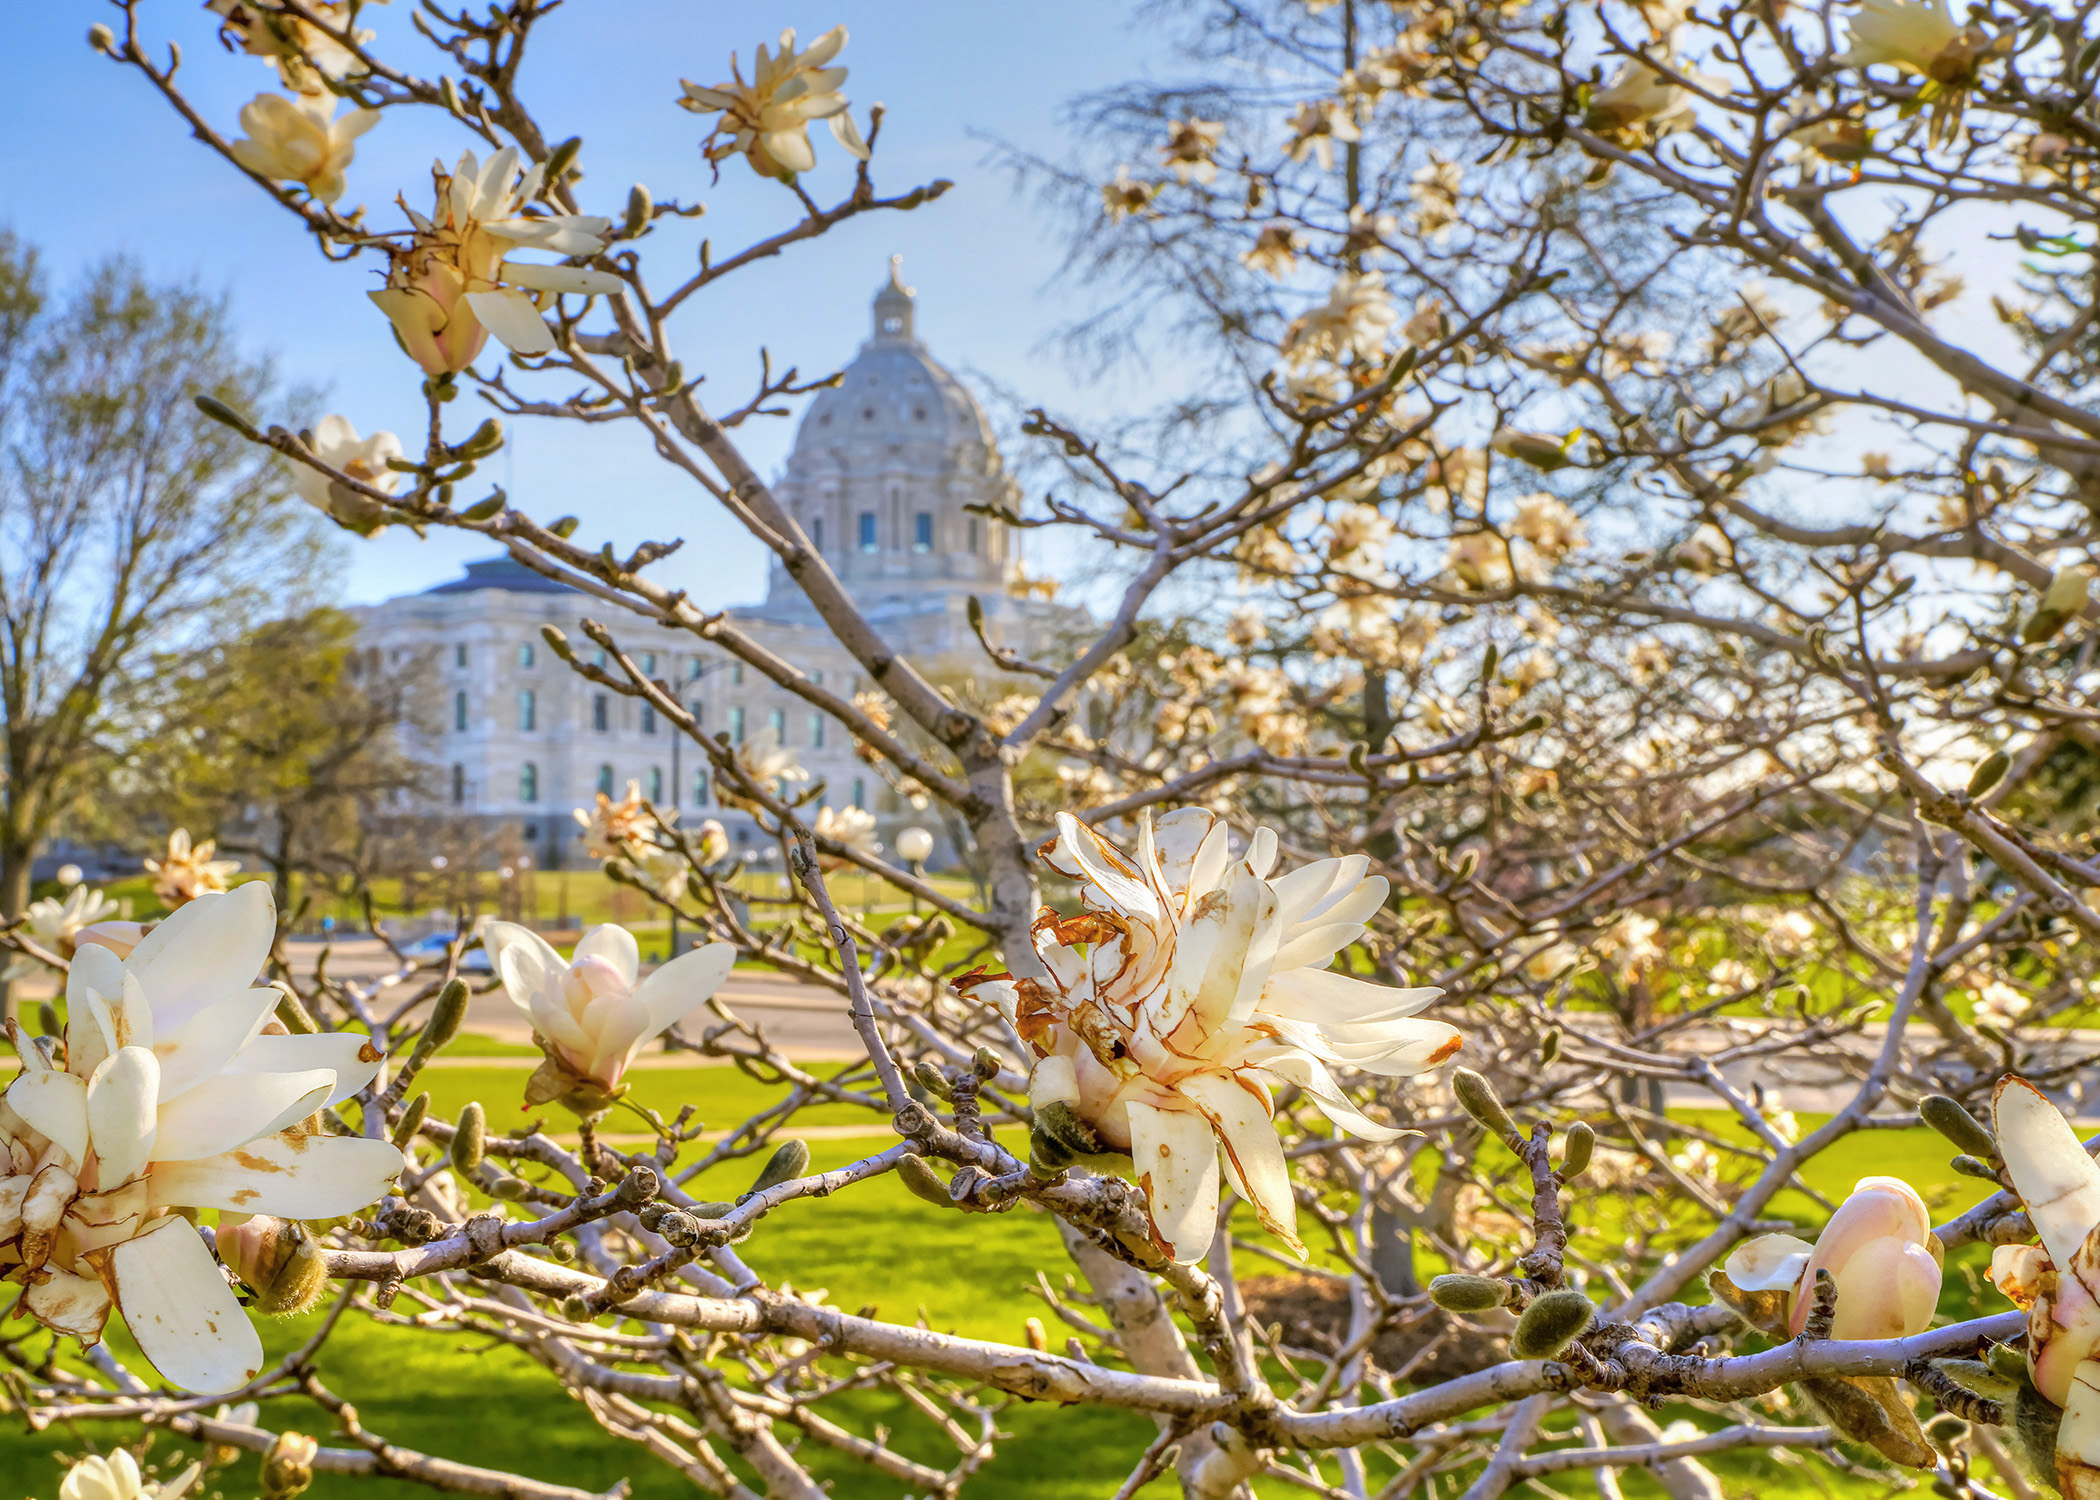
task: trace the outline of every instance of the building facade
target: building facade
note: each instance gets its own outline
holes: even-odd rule
[[[914,298],[893,264],[891,278],[874,299],[872,333],[835,387],[818,394],[805,414],[775,494],[886,638],[929,672],[1000,682],[968,622],[968,599],[979,598],[990,640],[1034,655],[1053,650],[1074,611],[1009,592],[1019,577],[1017,540],[1005,524],[970,507],[1014,507],[1018,498],[978,401],[916,338]],[[738,847],[758,841],[749,816],[722,808],[713,794],[707,757],[645,704],[578,676],[546,647],[540,630],[551,623],[589,652],[578,628],[588,598],[505,557],[468,564],[465,577],[363,610],[364,643],[396,665],[421,664],[427,721],[416,752],[437,769],[438,797],[419,813],[507,835],[547,870],[581,862],[572,810],[635,782],[659,806],[722,821]],[[833,806],[857,805],[876,813],[886,843],[917,818],[874,769],[858,759],[843,726],[712,645],[684,632],[620,620],[617,638],[643,671],[666,683],[706,732],[740,745],[769,735],[794,753]],[[842,649],[776,558],[763,603],[728,611],[741,629],[819,684],[850,699],[866,687],[860,666]]]

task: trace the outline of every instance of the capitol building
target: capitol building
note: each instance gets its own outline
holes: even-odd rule
[[[832,806],[858,805],[876,814],[885,845],[918,816],[874,768],[857,758],[844,727],[697,636],[623,616],[505,556],[467,564],[465,577],[359,610],[364,643],[394,664],[426,662],[426,719],[411,748],[435,769],[436,801],[418,814],[457,822],[529,852],[542,870],[584,862],[572,810],[634,782],[658,806],[723,822],[736,848],[762,843],[748,814],[722,808],[711,792],[708,758],[640,700],[602,689],[569,669],[545,645],[540,630],[551,623],[589,652],[578,625],[587,614],[606,620],[629,657],[683,701],[704,732],[740,745],[768,736],[791,750]],[[967,507],[1017,507],[1018,496],[976,397],[926,352],[914,329],[915,302],[893,264],[890,280],[874,297],[872,333],[835,386],[818,394],[805,413],[775,493],[890,645],[944,684],[972,679],[992,698],[1012,688],[978,644],[966,614],[971,595],[982,601],[987,638],[1026,654],[1052,654],[1079,612],[1009,592],[1020,576],[1017,539],[1005,524]],[[866,687],[859,664],[840,647],[776,557],[762,604],[730,608],[728,616],[762,646],[848,699]]]

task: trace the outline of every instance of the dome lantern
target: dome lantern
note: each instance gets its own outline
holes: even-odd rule
[[[914,342],[914,291],[901,283],[901,255],[892,255],[889,282],[879,290],[873,302],[873,336],[878,341]]]

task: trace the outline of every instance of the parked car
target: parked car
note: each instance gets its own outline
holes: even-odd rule
[[[408,957],[427,960],[442,959],[454,938],[444,933],[434,933],[400,946],[401,952]],[[488,954],[478,939],[469,939],[471,945],[460,956],[458,965],[459,971],[484,974],[493,973],[493,966]]]

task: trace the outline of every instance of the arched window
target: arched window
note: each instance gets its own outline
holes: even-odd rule
[[[652,767],[649,772],[648,779],[648,798],[652,803],[661,801],[663,797],[664,785],[663,773],[660,767]]]
[[[685,676],[689,679],[696,679],[702,675],[703,669],[702,657],[695,655],[690,655],[686,658],[685,669]]]
[[[594,695],[592,703],[592,727],[595,731],[604,732],[609,729],[609,696],[603,692]]]
[[[608,797],[612,796],[614,779],[613,768],[608,764],[601,764],[598,770],[596,782],[596,788],[598,792]]]
[[[859,513],[858,522],[858,544],[860,552],[872,554],[878,550],[876,513],[870,509]]]
[[[465,777],[463,765],[455,763],[450,770],[451,800],[456,806],[465,802]]]
[[[640,715],[641,733],[655,735],[657,728],[657,712],[653,705],[645,703],[641,706]]]
[[[651,676],[655,674],[657,667],[657,656],[655,652],[651,651],[642,653],[641,664],[644,673]]]
[[[526,762],[521,767],[519,775],[519,801],[526,803],[532,803],[539,800],[539,788],[537,766],[531,762]]]
[[[535,666],[535,647],[529,642],[520,644],[518,651],[518,666],[522,669],[529,669]]]
[[[521,689],[518,693],[518,728],[520,732],[533,732],[536,728],[536,695],[533,689]]]
[[[916,553],[928,553],[933,549],[934,529],[932,512],[920,511],[915,514],[913,549]]]
[[[468,727],[468,694],[464,691],[457,691],[454,696],[454,731],[464,733]]]

